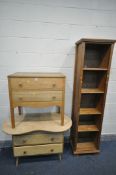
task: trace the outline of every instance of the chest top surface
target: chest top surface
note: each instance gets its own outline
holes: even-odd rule
[[[8,78],[31,78],[35,77],[42,78],[65,78],[65,75],[61,73],[55,73],[57,72],[53,73],[55,72],[51,73],[49,73],[45,72],[47,73],[33,72],[16,72],[16,73],[8,75]]]

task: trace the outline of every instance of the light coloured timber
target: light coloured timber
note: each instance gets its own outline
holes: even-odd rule
[[[40,155],[55,154],[62,153],[63,151],[63,144],[61,143],[57,144],[49,144],[41,145],[27,146],[23,146],[13,147],[14,156],[16,157],[25,156]]]
[[[98,127],[95,125],[78,125],[78,132],[86,132],[84,131],[88,132],[91,131],[89,132],[95,131],[99,131]]]
[[[39,108],[56,106],[60,108],[61,118],[61,125],[64,125],[64,108],[65,88],[65,77],[63,74],[59,73],[47,73],[28,72],[24,73],[20,72],[8,76],[9,88],[10,107],[11,113],[11,118],[12,128],[15,128],[15,123],[14,108],[17,107],[26,107]]]
[[[90,68],[85,67],[84,69],[83,67],[83,70],[88,71],[107,71],[109,69],[105,68],[94,68],[90,67]]]
[[[58,90],[64,90],[64,85],[65,87],[64,80],[66,78],[53,78],[55,77],[49,78],[39,78],[35,77],[37,78],[9,78],[11,82],[11,89],[14,90],[20,91],[21,90],[53,90],[51,91]]]
[[[59,113],[43,113],[41,114],[33,114],[17,115],[16,118],[16,124],[15,122],[16,127],[14,128],[11,127],[11,123],[7,121],[3,123],[3,131],[8,134],[13,135],[18,135],[27,133],[35,131],[44,131],[57,133],[58,132],[63,132],[67,130],[71,127],[72,123],[70,118],[65,115],[64,118],[64,124],[62,127],[61,122],[61,114]]]
[[[80,115],[92,115],[93,114],[98,115],[102,113],[96,108],[80,108]]]
[[[62,95],[62,91],[24,91],[16,92],[18,91],[14,91],[12,92],[13,98],[13,100],[16,101],[23,102],[21,101],[26,102],[26,101],[28,102],[32,102],[37,101],[37,102],[41,101],[39,102],[44,101],[54,101],[52,102],[57,101],[62,101],[63,99]]]
[[[13,138],[13,145],[15,146],[19,146],[23,145],[23,146],[27,145],[31,145],[44,144],[60,143],[63,143],[64,138],[63,133],[54,133],[38,132],[34,132],[32,133],[20,135],[14,135]]]
[[[33,102],[29,101],[24,102],[26,101],[13,101],[13,106],[14,108],[18,106],[25,107],[39,108],[43,107],[41,108],[45,107],[43,108],[47,107],[58,106],[60,107],[63,106],[63,102],[61,101],[49,101],[45,102],[47,101],[43,102],[41,101],[42,102],[34,101],[35,102],[31,101]]]
[[[65,75],[61,73],[52,72],[54,73],[46,72],[45,73],[39,72],[17,72],[15,73],[10,75],[7,77],[12,77],[12,78],[16,77],[21,78],[23,77],[28,78],[38,77],[42,78],[40,77],[44,78],[48,77],[49,78],[54,78],[54,77],[58,78],[65,77]]]
[[[91,94],[95,93],[96,95],[98,93],[99,94],[100,92],[100,94],[105,92],[104,91],[98,88],[82,88],[81,91],[82,94]]]
[[[93,142],[84,142],[82,143],[77,143],[77,150],[73,153],[76,154],[84,154],[89,153],[87,154],[92,153],[99,153],[99,149],[97,149],[97,147],[95,143]]]

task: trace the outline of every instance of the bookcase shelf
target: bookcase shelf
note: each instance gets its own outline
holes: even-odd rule
[[[101,114],[101,113],[98,109],[94,108],[80,108],[80,115],[90,115],[97,114]]]
[[[87,39],[81,39],[80,41],[76,43],[76,50],[74,80],[73,94],[72,113],[72,118],[71,139],[73,151],[74,154],[97,153],[99,152],[100,142],[100,138],[102,126],[103,117],[107,90],[109,76],[111,61],[115,40]]]
[[[99,93],[103,93],[105,92],[101,89],[97,88],[82,88],[81,91],[82,94],[91,93],[89,94],[96,93],[94,94]]]
[[[78,153],[79,154],[92,153],[99,153],[99,150],[97,148],[95,143],[93,142],[88,142],[84,143],[77,143],[76,155]]]
[[[83,70],[88,71],[107,71],[109,69],[105,68],[90,68],[84,67]]]
[[[99,131],[99,130],[96,125],[79,125],[78,128],[78,132],[92,131]]]

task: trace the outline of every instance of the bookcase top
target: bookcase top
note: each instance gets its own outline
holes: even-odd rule
[[[75,43],[77,45],[83,42],[90,43],[99,43],[108,44],[112,44],[116,42],[116,40],[108,39],[99,39],[95,38],[97,39],[93,38],[83,38],[81,39]]]

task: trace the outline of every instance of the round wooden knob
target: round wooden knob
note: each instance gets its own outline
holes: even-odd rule
[[[51,138],[51,141],[54,141],[54,138]]]
[[[19,97],[19,100],[22,101],[24,99],[21,97]]]
[[[54,152],[54,149],[49,150],[52,152]]]
[[[24,151],[23,154],[26,154],[28,152]]]
[[[26,143],[26,140],[21,141],[24,143]]]
[[[54,96],[51,98],[54,100],[57,98]]]
[[[21,83],[19,83],[19,87],[23,87],[23,84]]]
[[[56,87],[56,84],[51,85],[54,87]]]

